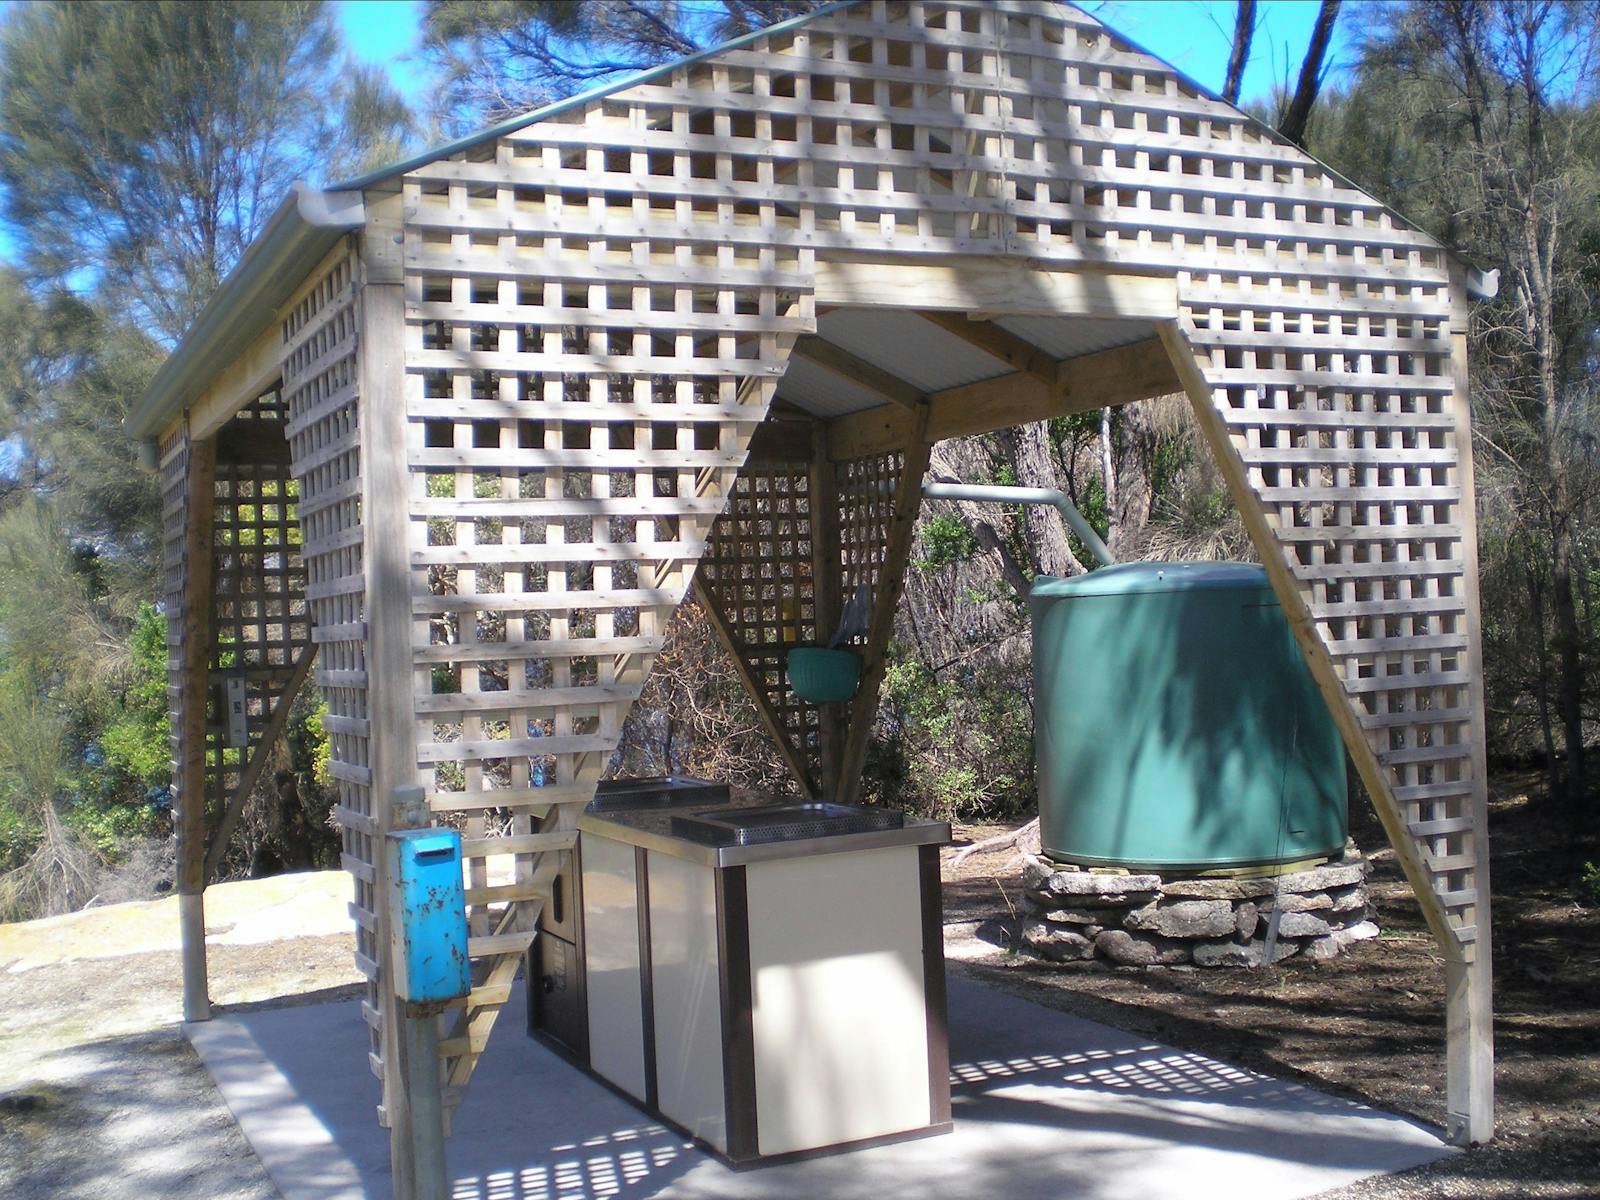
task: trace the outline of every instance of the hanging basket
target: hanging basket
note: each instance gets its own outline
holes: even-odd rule
[[[844,702],[850,699],[858,688],[862,670],[861,658],[852,651],[815,647],[793,647],[787,653],[786,668],[790,687],[801,699],[814,703]]]

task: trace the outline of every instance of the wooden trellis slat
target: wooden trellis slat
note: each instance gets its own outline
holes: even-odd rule
[[[434,811],[460,821],[478,854],[469,872],[476,992],[446,1034],[447,1090],[469,1079],[559,851],[535,853],[571,831],[699,561],[756,693],[789,753],[820,786],[857,776],[928,437],[977,431],[1059,395],[1037,374],[949,390],[911,415],[849,417],[779,462],[746,460],[796,338],[815,331],[817,289],[847,290],[853,272],[902,273],[903,308],[984,308],[921,298],[999,261],[1025,262],[1037,282],[1030,310],[996,277],[985,286],[1004,309],[1160,321],[1288,608],[1305,614],[1302,633],[1451,965],[1451,1110],[1475,1138],[1488,1133],[1487,934],[1480,661],[1459,281],[1446,251],[1360,190],[1069,6],[1032,0],[866,0],[775,31],[407,171],[365,198],[373,217],[358,259],[345,248],[320,268],[284,319],[284,401],[300,491],[306,602],[315,617],[352,873],[375,1066],[382,1068],[383,1003],[373,893],[383,801],[374,798],[373,744],[408,757],[377,775],[422,777]],[[863,586],[874,602],[864,685],[842,747],[789,695],[779,669],[786,588],[801,607],[804,637],[825,638],[841,601]],[[1178,376],[1149,345],[1105,352],[1061,367],[1074,409],[1131,398]],[[799,514],[759,510],[785,494],[804,496],[809,531],[768,554],[725,529]],[[169,550],[184,540],[186,446],[170,436],[161,451]],[[399,602],[374,621],[364,556],[374,522]],[[391,687],[408,674],[412,706],[397,724],[367,712],[374,671]],[[357,366],[379,395],[366,397],[380,431],[358,421]],[[359,506],[398,480],[392,499],[364,525]],[[399,285],[393,320],[362,305]],[[183,587],[180,555],[169,557],[168,594]],[[399,666],[372,667],[368,646],[396,654]],[[836,558],[838,594],[815,583]],[[355,347],[360,320],[385,344]],[[494,860],[509,861],[511,882],[489,881]]]

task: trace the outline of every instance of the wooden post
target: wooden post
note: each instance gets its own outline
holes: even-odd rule
[[[1454,414],[1460,494],[1457,518],[1462,528],[1463,579],[1468,662],[1479,680],[1472,690],[1472,772],[1471,831],[1464,836],[1474,855],[1473,884],[1477,895],[1471,914],[1477,933],[1465,961],[1446,961],[1447,1101],[1447,1134],[1458,1145],[1487,1142],[1494,1133],[1494,1059],[1490,863],[1488,835],[1487,774],[1481,640],[1481,606],[1474,473],[1472,452],[1465,288],[1457,282],[1453,292],[1464,301],[1452,319],[1452,410]]]
[[[808,487],[812,553],[812,582],[815,626],[818,643],[826,646],[839,622],[842,608],[839,525],[840,517],[834,464],[829,460],[828,423],[819,420],[814,425]],[[844,750],[843,721],[844,705],[825,704],[817,706],[819,738],[819,787],[823,799],[834,793],[841,779]]]
[[[400,1002],[395,1005],[399,1073],[409,1109],[407,1156],[411,1165],[411,1197],[415,1200],[448,1200],[450,1190],[445,1151],[445,1123],[440,1073],[438,1025],[446,1004]],[[421,829],[431,823],[423,789],[413,784],[395,788],[390,798],[391,829]],[[381,858],[388,860],[387,845]]]
[[[216,442],[210,438],[190,442],[187,451],[185,497],[186,515],[182,603],[178,749],[178,893],[183,982],[183,1011],[186,1022],[210,1019],[203,896],[206,884],[206,794],[207,716],[212,634],[211,600],[216,459]]]
[[[837,798],[840,803],[853,803],[860,797],[861,774],[886,665],[887,650],[904,581],[921,500],[921,486],[931,448],[926,438],[929,406],[925,401],[918,409],[903,450],[903,461],[870,619],[860,685],[851,707],[838,781]]]
[[[376,842],[380,849],[391,826],[390,800],[395,788],[416,783],[409,522],[409,481],[404,362],[404,317],[401,197],[370,199],[362,252],[364,276],[360,297],[360,425],[364,432],[362,482],[371,778]],[[395,1200],[413,1200],[415,1193],[412,1097],[406,1085],[390,951],[392,915],[386,853],[379,852],[374,863],[384,1071],[383,1104],[390,1135]]]

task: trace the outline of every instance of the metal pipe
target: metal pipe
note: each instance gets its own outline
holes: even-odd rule
[[[922,493],[925,498],[1009,503],[1053,505],[1099,563],[1105,566],[1116,566],[1116,560],[1097,533],[1074,505],[1066,493],[1056,489],[1014,486],[931,483],[923,486]]]

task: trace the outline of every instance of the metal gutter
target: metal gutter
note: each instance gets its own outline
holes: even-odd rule
[[[363,198],[360,192],[342,190],[322,191],[300,182],[290,192],[203,309],[127,417],[124,426],[132,439],[151,439],[200,396],[218,374],[236,361],[277,315],[280,308],[342,235],[362,227],[365,219]]]
[[[696,65],[729,51],[741,48],[757,40],[790,31],[821,17],[857,4],[861,0],[835,0],[814,10],[753,31],[696,53],[592,88],[546,106],[508,119],[482,130],[425,151],[399,162],[332,185],[335,190],[365,189],[448,156],[467,151],[538,122],[559,116],[631,87],[652,82],[680,69]]]

